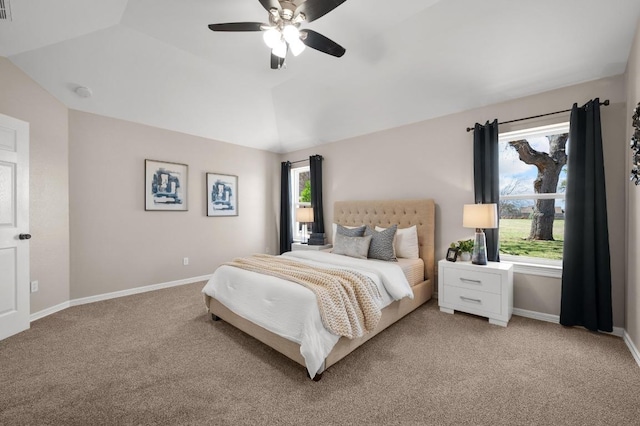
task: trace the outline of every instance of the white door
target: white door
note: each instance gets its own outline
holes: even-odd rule
[[[0,114],[0,340],[29,328],[30,322],[29,245],[29,124],[25,122]]]

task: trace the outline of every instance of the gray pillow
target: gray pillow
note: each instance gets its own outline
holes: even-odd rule
[[[363,237],[364,235],[366,226],[365,225],[355,228],[347,228],[341,225],[337,225],[337,234],[340,234],[345,236],[354,237]]]
[[[334,243],[332,253],[358,258],[366,259],[368,254],[370,242],[371,242],[372,236],[362,237],[353,237],[347,236],[337,233]]]
[[[365,236],[372,236],[372,237],[369,247],[368,258],[397,262],[393,246],[394,237],[397,231],[397,225],[395,224],[382,231],[377,231],[367,226],[365,232]]]

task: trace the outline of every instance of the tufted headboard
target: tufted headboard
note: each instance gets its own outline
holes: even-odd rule
[[[385,200],[363,201],[337,201],[334,205],[333,222],[345,226],[358,226],[364,224],[373,227],[377,226],[386,227],[393,224],[397,224],[399,228],[405,228],[417,225],[419,248],[419,255],[423,260],[425,268],[425,279],[431,279],[435,284],[435,204],[433,199],[411,199],[407,200]]]

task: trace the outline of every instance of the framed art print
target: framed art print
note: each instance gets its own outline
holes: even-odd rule
[[[188,177],[188,166],[183,164],[145,159],[145,211],[187,211]]]
[[[238,177],[234,175],[230,175],[211,173],[206,173],[207,216],[213,217],[220,216],[238,216]]]

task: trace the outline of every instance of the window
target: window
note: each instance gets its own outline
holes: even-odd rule
[[[558,270],[561,266],[564,234],[564,202],[567,178],[566,154],[569,147],[569,123],[540,127],[499,134],[500,204],[500,259],[531,264],[547,265]]]
[[[291,171],[291,208],[291,212],[293,231],[293,241],[302,241],[304,232],[303,224],[296,222],[296,217],[295,213],[297,208],[301,206],[311,206],[310,175],[310,166],[302,166],[304,167],[292,168]]]

